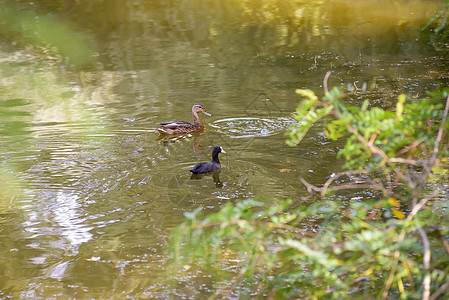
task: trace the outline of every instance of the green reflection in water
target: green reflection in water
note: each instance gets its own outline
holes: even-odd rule
[[[71,28],[60,19],[59,20],[49,15],[40,14],[32,10],[20,6],[7,0],[0,11],[0,21],[1,19],[0,35],[16,44],[26,44],[41,49],[44,55],[51,59],[55,55],[60,54],[64,58],[69,59],[70,63],[77,65],[84,64],[91,61],[93,53],[93,46],[86,37],[78,31]]]

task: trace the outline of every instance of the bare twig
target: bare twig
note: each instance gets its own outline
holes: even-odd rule
[[[328,71],[325,75],[323,81],[323,86],[325,94],[329,93],[328,88],[328,84],[327,86],[328,79],[332,72],[333,71]]]
[[[383,191],[384,189],[382,186],[370,184],[341,184],[343,185],[339,185],[332,188],[335,190],[354,189],[368,189],[379,190]]]
[[[338,185],[333,187],[334,190],[357,189],[367,189],[380,190],[382,191],[386,189],[381,185],[379,183],[378,185],[374,184],[366,183],[368,184],[346,184]],[[321,188],[313,185],[307,182],[304,178],[300,177],[300,181],[305,185],[309,193],[313,192],[312,191],[324,193],[328,190],[330,183],[326,182],[327,186],[326,185]],[[364,172],[349,171],[347,173],[362,173]],[[348,175],[346,174],[342,174],[339,176],[344,175]],[[346,172],[341,172],[344,173]]]
[[[412,165],[424,165],[425,162],[423,161],[411,159],[406,159],[398,157],[394,158],[392,158],[391,157],[390,162],[395,163],[400,163]]]
[[[430,291],[431,279],[429,271],[430,265],[431,253],[430,249],[430,245],[427,234],[426,233],[419,224],[417,220],[416,219],[416,224],[418,232],[420,233],[423,244],[424,249],[423,262],[423,267],[426,273],[427,273],[424,278],[423,281],[424,291],[422,295],[422,300],[429,300],[430,295]]]
[[[414,217],[424,206],[432,197],[433,199],[432,195],[431,197],[426,197],[422,199],[421,200],[418,204],[414,205],[411,212],[410,213],[407,217],[407,221],[411,221]],[[404,234],[405,236],[405,231]]]
[[[443,133],[449,110],[449,94],[446,101],[446,103],[445,108],[441,122],[434,145],[433,153],[432,154],[431,159],[429,162],[429,168],[431,168],[435,163],[439,149],[439,145],[441,141],[443,134]]]

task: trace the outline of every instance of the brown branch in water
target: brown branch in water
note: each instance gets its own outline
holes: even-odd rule
[[[346,171],[337,173],[330,177],[323,186],[322,190],[322,194],[324,194],[327,190],[332,182],[338,178],[342,176],[354,175],[359,174],[368,174],[368,172],[363,170],[349,170],[351,171]]]
[[[323,191],[322,190],[322,189],[315,186],[309,183],[302,177],[299,178],[301,182],[305,185],[309,193],[312,193],[312,191],[319,192]]]
[[[338,185],[333,187],[334,190],[357,189],[368,189],[379,190],[383,191],[386,189],[380,184],[373,184],[368,183],[364,184],[346,184]],[[327,183],[322,187],[323,188],[317,187],[309,183],[302,177],[299,177],[300,181],[305,185],[309,193],[313,192],[312,191],[324,193],[328,190],[329,186],[334,179],[333,178],[329,179]],[[340,174],[333,177],[339,177],[343,175],[354,174],[367,173],[363,171],[357,171],[353,170],[355,171],[350,171],[339,173]]]
[[[369,184],[341,184],[343,185],[339,185],[332,188],[335,190],[339,190],[352,189],[367,189],[380,190],[384,190],[384,188],[377,185]]]

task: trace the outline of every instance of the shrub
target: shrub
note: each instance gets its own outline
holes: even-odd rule
[[[314,124],[323,119],[327,122],[325,133],[332,139],[346,139],[346,145],[337,155],[345,159],[344,171],[333,176],[321,187],[316,187],[301,179],[310,192],[330,193],[344,189],[371,189],[378,192],[378,201],[351,202],[349,206],[336,200],[322,201],[295,209],[290,208],[291,201],[266,209],[257,200],[248,200],[233,205],[229,203],[218,212],[202,217],[199,211],[187,214],[185,223],[175,229],[171,235],[170,248],[172,264],[177,271],[181,265],[194,265],[201,269],[211,265],[211,272],[224,275],[224,271],[239,270],[234,282],[245,278],[250,293],[273,297],[328,297],[332,298],[368,296],[433,299],[449,295],[449,245],[447,241],[449,220],[447,184],[448,180],[448,121],[449,99],[447,90],[420,100],[407,99],[404,95],[399,96],[395,112],[373,107],[366,100],[360,107],[346,104],[347,93],[335,87],[320,100],[311,90],[296,90],[304,98],[296,112],[297,125],[290,128],[288,144],[293,146],[298,144]],[[315,233],[305,228],[311,217],[318,222]],[[344,176],[356,181],[335,185],[336,179]]]

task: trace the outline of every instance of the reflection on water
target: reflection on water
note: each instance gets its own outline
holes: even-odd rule
[[[157,138],[157,141],[164,145],[168,145],[168,143],[174,143],[179,142],[185,140],[192,140],[192,144],[194,153],[199,154],[204,152],[205,151],[205,147],[200,144],[201,138],[202,133],[194,133],[190,134],[170,135],[164,135],[160,134]]]
[[[204,178],[206,176],[210,176],[212,177],[216,187],[218,188],[222,188],[223,186],[223,182],[220,181],[219,175],[220,171],[215,171],[207,174],[192,174],[190,178],[190,180],[200,180]],[[226,183],[225,184],[226,186]]]
[[[220,1],[206,7],[202,1],[99,1],[23,2],[24,9],[35,8],[70,22],[74,29],[85,32],[99,46],[94,64],[75,70],[63,60],[50,55],[34,56],[14,43],[0,42],[0,298],[121,298],[125,295],[137,298],[201,298],[209,296],[214,285],[209,278],[185,280],[183,287],[173,288],[165,283],[165,247],[169,230],[183,221],[183,212],[201,209],[206,213],[216,211],[226,203],[263,195],[266,206],[289,197],[296,205],[313,201],[297,178],[301,176],[317,186],[340,167],[335,156],[341,145],[326,138],[321,124],[316,126],[297,148],[286,147],[284,132],[295,121],[290,117],[300,100],[295,93],[295,88],[309,88],[321,93],[323,76],[329,70],[333,71],[328,85],[353,85],[356,91],[350,100],[356,104],[368,98],[374,106],[390,107],[399,92],[418,97],[449,82],[447,50],[435,43],[427,33],[416,30],[432,15],[439,1],[295,1]],[[160,120],[185,120],[194,103],[202,103],[213,116],[204,119],[204,133],[172,137],[159,137],[153,128]],[[222,169],[219,173],[193,180],[189,171],[197,161],[209,161],[212,147],[222,145],[228,154],[221,159]],[[239,298],[238,292],[230,291],[230,297]],[[363,193],[356,197],[374,197]]]

